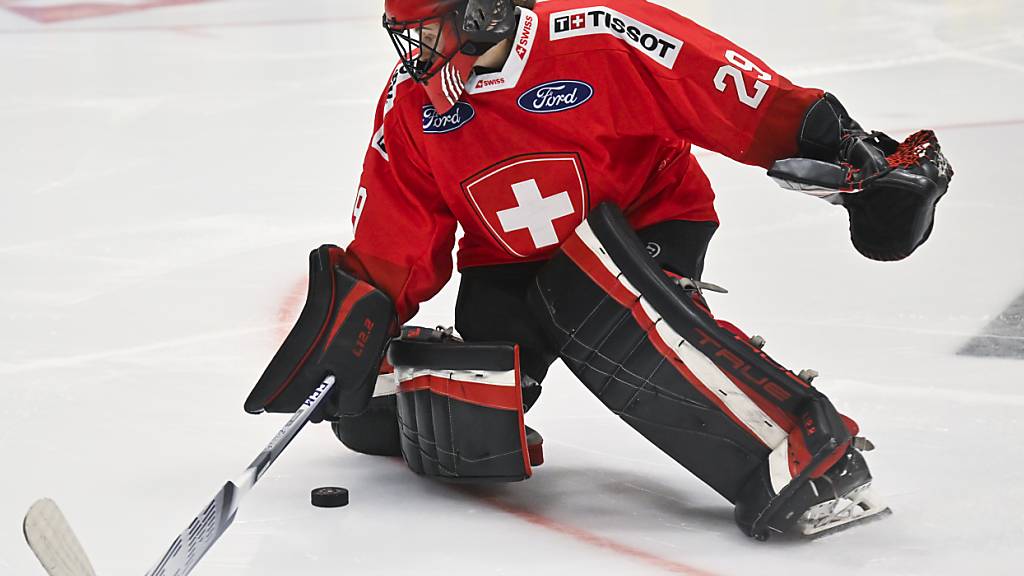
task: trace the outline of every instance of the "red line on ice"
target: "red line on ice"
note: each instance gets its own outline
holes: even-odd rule
[[[308,278],[301,278],[295,282],[279,306],[277,315],[278,325],[275,335],[279,342],[283,342],[297,319],[305,300],[307,290]]]
[[[474,495],[492,506],[532,524],[570,537],[580,542],[634,559],[664,570],[670,573],[694,576],[714,576],[714,573],[697,568],[669,559],[654,554],[593,533],[581,528],[558,521],[538,513],[522,509],[502,501],[496,497],[492,496]]]
[[[273,20],[233,21],[171,25],[145,25],[123,26],[59,28],[47,27],[19,29],[0,29],[0,34],[9,35],[105,33],[132,32],[169,32],[174,33],[186,31],[226,29],[261,28],[347,23],[352,22],[369,22],[377,20],[365,17],[333,17],[331,18],[304,18]]]
[[[969,129],[992,128],[1005,127],[1024,124],[1024,119],[1005,119],[1001,120],[997,120],[961,123],[953,123],[939,126],[934,130],[950,130]],[[904,131],[912,131],[910,130],[901,130]]]
[[[935,125],[929,128],[939,133],[941,139],[941,131],[969,130],[976,129],[1009,127],[1011,126],[1024,125],[1024,119],[1020,118],[1013,118],[1009,119],[945,124]],[[887,129],[887,133],[896,134],[913,132],[919,128],[898,128],[892,129]],[[716,156],[716,153],[704,150],[694,152],[694,156],[698,158],[705,158]]]
[[[538,513],[520,508],[492,496],[481,495],[468,490],[462,492],[529,523],[572,538],[585,544],[637,560],[672,573],[690,576],[717,576],[713,573],[703,570],[597,535],[582,528],[561,522]],[[308,279],[302,278],[296,282],[280,304],[277,316],[279,326],[277,334],[279,341],[283,341],[297,317],[306,296]]]
[[[161,8],[210,2],[215,0],[152,0],[136,4],[124,4],[105,2],[69,2],[65,4],[50,6],[25,6],[12,4],[8,2],[0,2],[8,10],[26,18],[45,24],[94,18]]]

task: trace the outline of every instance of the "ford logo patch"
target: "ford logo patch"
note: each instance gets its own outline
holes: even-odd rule
[[[535,87],[522,94],[518,101],[518,105],[527,112],[545,114],[566,111],[581,106],[594,96],[594,88],[585,82],[570,80],[564,80],[545,83]]]
[[[442,134],[454,131],[469,123],[475,116],[475,111],[468,103],[458,102],[449,112],[444,115],[439,115],[433,105],[427,105],[423,107],[422,120],[424,134]]]

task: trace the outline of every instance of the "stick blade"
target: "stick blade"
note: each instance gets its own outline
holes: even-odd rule
[[[23,528],[26,540],[49,576],[97,576],[81,545],[57,504],[52,499],[41,499],[32,505],[24,517]]]
[[[188,576],[197,564],[233,522],[240,497],[245,493],[232,482],[228,482],[175,540],[160,561],[148,572],[146,576]]]

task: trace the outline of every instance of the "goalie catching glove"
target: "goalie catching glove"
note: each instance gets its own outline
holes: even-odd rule
[[[312,421],[330,420],[363,412],[369,403],[395,314],[391,301],[383,292],[347,273],[341,265],[344,251],[336,246],[324,245],[310,254],[309,288],[306,302],[297,322],[245,402],[245,410],[255,415],[264,412],[293,413],[328,375],[335,375],[337,383],[330,397],[321,404],[322,408]]]
[[[880,132],[866,133],[834,96],[827,94],[810,108],[804,120],[799,139],[800,157],[777,161],[767,173],[783,187],[818,196],[846,208],[849,214],[852,243],[860,253],[873,260],[892,261],[906,258],[928,239],[933,228],[936,205],[946,192],[954,172],[943,154],[935,133],[929,130],[917,132],[901,143]]]

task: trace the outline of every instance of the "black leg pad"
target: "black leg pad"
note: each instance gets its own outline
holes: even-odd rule
[[[511,344],[468,344],[451,340],[442,342],[409,338],[408,333],[427,334],[434,331],[413,332],[407,328],[402,339],[391,342],[388,354],[389,361],[395,366],[398,383],[397,406],[401,452],[410,468],[418,474],[453,481],[478,482],[508,482],[524,480],[532,474],[525,430],[518,347]]]
[[[531,306],[567,367],[608,407],[640,433],[730,501],[736,504],[748,479],[762,467],[775,449],[786,446],[792,433],[800,435],[799,419],[810,400],[824,400],[821,405],[835,411],[813,387],[767,356],[737,330],[715,320],[696,291],[677,284],[653,261],[617,206],[602,203],[561,247],[559,253],[540,271],[530,294]],[[792,479],[800,482],[830,455],[813,451]],[[847,429],[838,426],[833,437],[821,438],[822,446],[840,446],[850,438]]]

